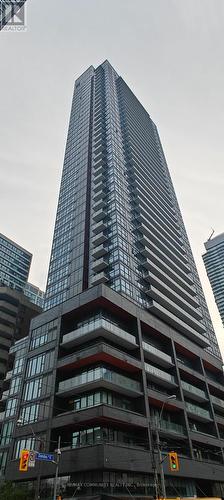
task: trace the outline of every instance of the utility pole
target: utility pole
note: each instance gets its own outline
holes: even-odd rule
[[[161,412],[160,410],[158,422],[156,422],[155,432],[156,442],[156,448],[159,465],[160,484],[159,487],[161,484],[161,492],[160,491],[160,487],[155,489],[157,490],[156,491],[157,495],[161,493],[162,494],[162,498],[166,500],[166,490],[164,473],[163,466],[163,460],[160,443],[159,431],[161,427],[162,417],[164,408],[166,403],[170,400],[174,400],[176,399],[176,395],[174,393],[173,395],[167,396],[162,405]]]
[[[159,462],[159,469],[161,485],[161,491],[163,499],[167,498],[166,497],[166,490],[164,474],[163,465],[163,461],[160,444],[159,431],[157,427],[156,430],[156,443],[157,451]]]
[[[54,487],[53,500],[57,500],[57,485],[58,481],[59,465],[61,454],[60,446],[61,442],[61,436],[59,436],[58,439],[58,447],[56,451],[57,455],[56,466],[55,476],[54,483]]]

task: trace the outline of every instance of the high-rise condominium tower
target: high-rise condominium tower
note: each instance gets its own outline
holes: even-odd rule
[[[104,494],[125,498],[129,495],[149,498],[154,495],[161,469],[158,458],[160,446],[163,454],[162,466],[165,474],[166,492],[159,490],[160,496],[195,496],[202,491],[209,495],[224,496],[224,380],[220,355],[156,127],[149,115],[123,80],[107,61],[96,68],[91,67],[76,80],[72,106],[46,292],[45,311],[33,320],[23,361],[12,368],[10,396],[3,428],[7,436],[7,443],[3,432],[0,440],[8,480],[37,480],[36,499],[41,476],[42,497],[50,497],[52,480],[55,474],[55,464],[49,463],[31,468],[23,475],[18,470],[18,458],[22,448],[41,449],[53,453],[61,437],[61,456],[59,470],[61,492],[65,497],[88,498],[105,498]],[[166,458],[168,451],[177,451],[181,469],[172,471]],[[13,420],[19,420],[21,425],[10,434]],[[20,375],[20,389],[14,382]],[[15,356],[15,348],[10,355]]]
[[[224,233],[223,233],[213,238],[208,240],[205,244],[206,253],[203,256],[203,258],[206,270],[213,292],[216,303],[224,326]]]
[[[76,81],[71,113],[52,249],[46,294],[45,309],[50,308],[96,284],[103,283],[157,315],[203,346],[210,344],[209,350],[219,356],[217,344],[186,233],[156,127],[149,115],[122,79],[107,61],[96,69],[91,67]]]

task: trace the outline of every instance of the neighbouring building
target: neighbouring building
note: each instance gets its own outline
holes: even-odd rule
[[[212,289],[213,293],[221,318],[223,324],[224,326],[224,233],[221,234],[209,239],[204,245],[205,245],[206,252],[203,256],[203,258],[206,270]]]
[[[160,486],[156,473],[158,466],[158,443],[155,439],[158,430],[163,461],[167,496],[200,496],[202,491],[208,496],[224,496],[224,380],[221,357],[156,126],[145,109],[109,62],[105,62],[95,69],[92,65],[76,80],[66,148],[45,300],[45,311],[33,320],[25,349],[22,354],[20,386],[15,391],[3,424],[7,435],[8,457],[6,464],[6,479],[35,482],[45,496],[51,495],[56,465],[50,462],[37,465],[21,475],[18,466],[20,452],[23,448],[54,452],[61,436],[61,453],[58,490],[66,497],[103,499],[110,496],[148,498],[155,494],[155,483]],[[180,471],[171,472],[166,457],[168,451],[176,451],[179,457]],[[19,419],[21,426],[14,425]]]
[[[31,264],[32,254],[4,235],[0,233],[0,283],[4,284],[18,291],[24,291],[25,286],[27,282]]]
[[[0,233],[0,284],[22,292],[30,299],[30,301],[42,308],[44,303],[44,292],[34,285],[28,282],[28,278],[32,259],[32,254],[4,235]]]
[[[36,286],[28,282],[27,282],[25,286],[24,293],[30,300],[32,302],[37,305],[43,309],[45,293]]]
[[[4,418],[7,418],[8,413],[12,414],[15,401],[12,394],[17,393],[20,386],[20,379],[19,377],[20,369],[15,366],[14,371],[15,377],[11,386],[12,374],[13,360],[10,354],[11,348],[15,356],[19,357],[21,342],[25,338],[27,342],[31,319],[38,315],[41,311],[41,308],[33,304],[23,293],[6,286],[0,286],[0,428],[1,430]],[[3,431],[1,439],[0,460],[0,479],[5,467],[7,454],[5,448],[10,441],[7,440],[7,434],[6,429],[11,426],[6,423],[6,426],[3,426]],[[18,340],[18,347],[14,347]]]

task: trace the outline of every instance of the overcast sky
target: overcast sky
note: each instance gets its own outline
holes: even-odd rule
[[[212,226],[217,233],[224,232],[224,176],[223,172],[224,160],[223,122],[224,118],[224,59],[223,55],[224,11],[224,0],[26,0],[27,28],[25,32],[0,32],[1,68],[0,157],[0,231],[34,253],[30,280],[41,288],[45,288],[64,152],[74,81],[90,64],[97,66],[107,58],[134,92],[157,124],[196,262],[219,340],[223,338],[222,344],[224,353],[224,333],[205,273],[201,256],[204,250],[203,243],[209,236]]]

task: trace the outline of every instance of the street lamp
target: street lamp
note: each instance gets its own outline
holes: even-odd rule
[[[58,482],[59,464],[61,456],[61,451],[60,447],[61,443],[61,436],[59,436],[58,439],[58,447],[56,451],[57,455],[56,466],[55,476],[54,483],[53,500],[56,500],[57,498],[57,488]]]
[[[164,474],[163,465],[163,461],[160,443],[159,431],[161,427],[161,423],[164,407],[167,402],[168,401],[177,399],[175,394],[168,396],[163,402],[161,410],[159,414],[159,419],[158,426],[157,424],[155,429],[156,437],[156,443],[158,455],[159,463],[159,468],[161,483],[162,497],[166,499],[166,490]]]

